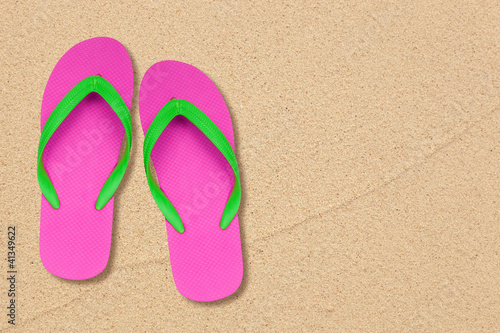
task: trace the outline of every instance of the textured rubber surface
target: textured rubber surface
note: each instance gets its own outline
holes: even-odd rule
[[[54,185],[61,204],[60,209],[54,209],[42,195],[40,230],[40,254],[43,265],[52,274],[63,278],[75,280],[87,279],[97,275],[106,267],[109,256],[112,232],[114,198],[100,211],[95,209],[96,200],[103,185],[117,163],[124,133],[124,129],[118,117],[104,99],[96,93],[91,93],[81,101],[63,122],[48,142],[43,157],[43,162],[48,174]],[[70,89],[86,77],[99,75],[106,79],[118,92],[130,109],[133,95],[133,70],[130,58],[122,44],[112,38],[100,37],[84,41],[71,48],[59,61],[52,72],[46,86],[42,101],[41,122],[42,128],[54,108]]]
[[[161,188],[177,210],[185,227],[185,233],[178,233],[167,221],[168,244],[173,275],[176,286],[180,293],[190,299],[198,301],[214,301],[230,295],[237,290],[242,280],[243,270],[238,214],[226,230],[220,228],[221,216],[233,186],[234,176],[231,167],[224,157],[203,133],[183,116],[176,116],[161,135],[152,151],[151,158]],[[234,140],[231,119],[225,103],[215,84],[203,73],[191,65],[174,61],[165,61],[153,65],[146,73],[141,84],[139,96],[139,104],[142,127],[145,134],[156,115],[163,106],[173,98],[186,100],[195,105],[213,121],[226,137],[234,150]]]

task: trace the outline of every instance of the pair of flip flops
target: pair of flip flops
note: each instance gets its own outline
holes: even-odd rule
[[[71,48],[58,62],[49,78],[43,97],[41,117],[42,130],[38,152],[37,174],[42,194],[40,233],[40,255],[44,266],[52,274],[66,279],[79,280],[91,278],[103,271],[108,262],[112,234],[114,194],[124,175],[130,156],[132,136],[132,123],[129,111],[132,102],[134,85],[133,68],[129,55],[121,43],[111,38],[100,37],[84,41]],[[239,225],[237,211],[240,203],[241,193],[238,169],[234,152],[233,128],[227,107],[215,84],[202,72],[191,65],[174,61],[164,61],[155,64],[147,71],[141,83],[139,95],[139,112],[145,137],[143,151],[147,181],[153,197],[166,219],[170,258],[175,284],[180,293],[190,299],[198,301],[212,301],[226,297],[237,290],[241,282],[243,271]],[[152,166],[156,173],[157,181],[152,172]]]

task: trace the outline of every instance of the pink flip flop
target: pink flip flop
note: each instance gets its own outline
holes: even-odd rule
[[[234,152],[233,128],[228,110],[222,96],[213,82],[202,72],[191,65],[174,61],[164,61],[153,65],[146,73],[141,84],[139,96],[140,118],[145,135],[144,156],[147,178],[153,197],[166,218],[170,257],[174,281],[180,293],[191,300],[208,302],[227,297],[237,290],[242,280],[243,268],[239,226],[237,212],[240,203],[241,193],[238,169]],[[157,175],[159,187],[152,176],[150,169],[150,159]]]
[[[103,271],[109,258],[113,219],[113,195],[125,172],[130,153],[132,129],[129,110],[133,95],[133,69],[129,55],[122,44],[111,38],[100,37],[84,41],[71,48],[58,62],[51,74],[44,92],[41,113],[41,124],[42,130],[38,153],[37,173],[42,194],[40,229],[40,254],[43,265],[52,274],[66,279],[79,280],[91,278]],[[118,159],[123,138],[126,142],[124,155]]]

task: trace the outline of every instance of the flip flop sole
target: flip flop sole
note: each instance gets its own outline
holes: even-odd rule
[[[124,129],[116,114],[99,94],[91,93],[81,101],[63,122],[50,139],[46,146],[43,157],[43,163],[60,199],[60,208],[54,209],[42,195],[40,233],[40,254],[43,265],[52,274],[66,279],[79,280],[91,278],[103,271],[107,264],[110,250],[113,220],[113,198],[99,211],[95,209],[96,200],[103,185],[117,163],[124,133]],[[106,79],[117,91],[130,109],[133,95],[133,70],[130,58],[122,44],[112,38],[98,37],[81,42],[66,52],[56,65],[50,76],[43,96],[41,116],[42,129],[52,111],[65,95],[77,84],[86,77],[99,75]]]
[[[151,158],[161,188],[178,212],[185,228],[185,233],[179,233],[167,222],[168,243],[173,276],[177,288],[181,294],[190,299],[198,301],[213,301],[229,296],[237,290],[242,280],[243,268],[239,225],[237,214],[227,229],[220,229],[221,216],[234,184],[234,173],[224,157],[206,136],[195,126],[182,116],[177,116],[166,128],[157,141],[152,151]],[[186,100],[193,104],[208,116],[222,132],[234,149],[233,129],[229,112],[223,98],[214,83],[202,72],[191,65],[174,61],[164,61],[154,65],[147,71],[141,84],[139,96],[139,104],[142,127],[145,134],[159,110],[173,98]]]

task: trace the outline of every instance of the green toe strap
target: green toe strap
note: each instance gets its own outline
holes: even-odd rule
[[[175,116],[181,115],[185,117],[199,129],[216,147],[224,156],[232,168],[235,178],[235,182],[231,193],[227,202],[220,221],[220,228],[225,229],[228,227],[235,216],[239,207],[241,199],[241,187],[238,167],[235,155],[232,147],[224,135],[209,117],[188,101],[180,99],[173,99],[164,106],[155,117],[147,132],[144,143],[144,163],[148,183],[153,197],[166,219],[179,233],[183,233],[185,229],[180,217],[178,213],[172,204],[154,180],[150,168],[150,159],[151,153],[155,144],[162,133]]]
[[[55,189],[43,165],[43,151],[50,138],[68,115],[86,96],[93,92],[98,93],[108,103],[119,118],[125,128],[126,142],[125,152],[104,184],[96,201],[95,209],[101,210],[113,196],[123,177],[129,160],[130,154],[132,135],[132,126],[130,113],[127,106],[115,88],[106,80],[100,76],[91,76],[82,80],[69,91],[54,109],[47,120],[42,130],[38,149],[37,170],[37,174],[39,185],[43,194],[53,208],[58,209],[61,205]]]

